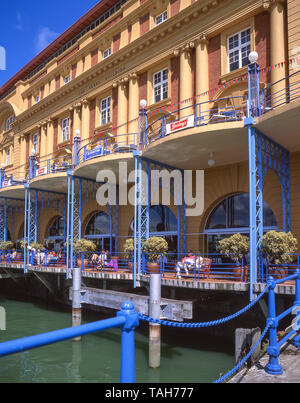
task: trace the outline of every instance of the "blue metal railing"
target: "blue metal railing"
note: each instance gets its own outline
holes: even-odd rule
[[[139,137],[138,133],[128,133],[120,135],[112,135],[100,139],[94,140],[85,145],[79,149],[77,158],[78,164],[80,164],[93,159],[106,156],[111,154],[124,153],[132,152],[138,149],[139,145]]]
[[[207,253],[201,252],[185,253],[170,252],[157,255],[157,264],[156,268],[163,278],[176,278],[191,279],[194,281],[201,281],[205,280],[214,281],[228,281],[245,283],[249,283],[250,277],[249,257],[243,258],[240,262],[236,262],[233,256],[216,253]],[[118,251],[111,254],[108,252],[103,253],[101,250],[93,252],[82,252],[74,253],[74,261],[69,260],[69,267],[80,267],[82,271],[87,270],[102,272],[110,271],[124,273],[134,273],[134,259],[133,254]],[[289,259],[284,263],[278,264],[272,263],[261,255],[259,257],[257,278],[259,283],[265,284],[270,275],[276,280],[284,279],[288,282],[290,276],[300,269],[300,253],[288,255]],[[54,267],[59,268],[66,268],[67,264],[66,250],[59,252],[28,250],[28,265],[46,269]],[[0,250],[0,263],[15,264],[19,263],[23,260],[24,252],[19,250],[13,252],[11,251]],[[140,274],[147,275],[151,274],[153,267],[148,264],[152,261],[147,253],[143,253],[141,259],[141,270]]]
[[[291,74],[276,82],[269,85],[265,88],[260,91],[261,103],[261,113],[264,114],[278,107],[296,100],[300,98],[300,70]]]
[[[119,327],[122,329],[121,342],[120,383],[135,383],[135,330],[139,324],[139,320],[138,315],[131,302],[125,302],[115,318],[113,318],[79,326],[55,331],[25,338],[6,342],[0,344],[0,357],[18,353],[59,342],[110,329]]]
[[[300,350],[300,332],[299,334],[300,326],[300,271],[298,270],[294,275],[275,281],[273,277],[268,277],[269,293],[268,299],[269,305],[268,324],[270,328],[269,335],[269,346],[267,350],[269,357],[269,362],[266,368],[267,372],[273,375],[279,375],[283,372],[278,360],[281,347],[289,340],[296,335],[293,341],[294,345]],[[275,289],[277,285],[290,280],[296,280],[296,293],[294,305],[278,316],[276,314],[276,302]],[[292,313],[296,314],[296,320],[293,324],[292,329],[281,341],[277,341],[277,330],[280,321]]]
[[[222,98],[195,104],[179,109],[172,111],[167,111],[165,115],[156,120],[147,127],[144,145],[146,146],[172,133],[188,128],[198,127],[211,124],[230,122],[242,121],[247,114],[247,96],[231,96],[233,97]]]

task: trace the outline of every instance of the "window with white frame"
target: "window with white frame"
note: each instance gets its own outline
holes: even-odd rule
[[[164,11],[164,12],[155,17],[155,25],[157,26],[161,24],[167,20],[168,19],[168,15],[167,11]]]
[[[237,33],[233,35],[228,38],[228,60],[229,72],[233,71],[249,64],[249,60],[248,57],[251,51],[251,32],[250,27],[244,30]]]
[[[102,54],[103,59],[105,59],[111,56],[111,48],[106,49],[104,52],[103,50],[103,56]]]
[[[10,150],[9,147],[6,151],[6,166],[10,165]]]
[[[109,97],[102,99],[100,102],[100,124],[101,126],[106,124],[110,122],[111,120],[111,97]]]
[[[159,72],[158,72],[153,75],[153,83],[154,99],[154,103],[156,103],[168,98],[168,69],[165,69]]]
[[[39,134],[37,133],[33,135],[33,148],[35,152],[35,154],[38,154],[39,150]]]
[[[70,81],[70,74],[64,77],[64,84],[68,84]]]
[[[70,119],[68,118],[66,118],[62,120],[62,141],[64,142],[69,140],[69,129]]]
[[[11,126],[14,121],[14,115],[10,116],[6,121],[5,130],[8,131],[11,129]]]

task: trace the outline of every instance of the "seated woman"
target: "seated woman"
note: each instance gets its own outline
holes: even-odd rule
[[[108,256],[106,251],[104,250],[103,249],[98,257],[95,253],[92,257],[92,262],[99,265],[96,267],[99,269],[105,268],[107,264],[107,262]]]
[[[203,263],[203,258],[200,256],[195,255],[195,254],[190,251],[189,250],[188,255],[188,256],[183,258],[180,262],[177,262],[176,269],[176,278],[180,279],[181,277],[181,269],[185,270],[186,275],[188,276],[189,274],[189,270],[194,269],[192,268],[197,268],[199,269]]]

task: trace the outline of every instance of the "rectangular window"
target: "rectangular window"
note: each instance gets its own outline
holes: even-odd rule
[[[35,152],[35,154],[38,154],[39,150],[39,134],[34,134],[33,137],[33,148]]]
[[[66,75],[68,76],[64,77],[64,84],[68,84],[70,81],[70,75]]]
[[[6,152],[6,166],[9,166],[10,164],[10,149],[7,149]]]
[[[154,104],[168,98],[168,69],[165,69],[161,71],[154,74],[153,79],[154,100]]]
[[[38,103],[40,101],[40,97],[38,96],[36,96],[35,99],[35,103]]]
[[[14,117],[13,115],[9,117],[6,121],[6,125],[5,127],[6,131],[9,131],[11,128],[11,126],[14,121]]]
[[[164,12],[159,15],[155,17],[155,25],[157,26],[161,24],[167,20],[168,18],[168,14],[166,10],[165,12]]]
[[[108,49],[103,52],[103,59],[105,59],[109,57],[110,55],[111,57],[111,48]]]
[[[100,124],[101,126],[106,124],[110,122],[111,120],[111,97],[109,97],[102,99],[100,102]]]
[[[251,51],[251,32],[250,28],[247,29],[233,35],[228,38],[228,56],[229,72],[233,71],[249,64],[250,63],[248,57]]]
[[[64,142],[69,140],[69,118],[67,118],[62,120],[62,141]]]

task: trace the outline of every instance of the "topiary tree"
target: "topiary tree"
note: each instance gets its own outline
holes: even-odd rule
[[[85,252],[94,252],[96,251],[96,247],[95,243],[89,240],[83,239],[78,240],[74,241],[74,252],[78,253]]]
[[[293,236],[291,232],[287,233],[283,232],[277,232],[273,230],[265,234],[262,239],[261,250],[264,257],[268,259],[272,264],[277,264],[281,265],[285,263],[290,263],[294,260],[292,254],[296,252],[298,243],[297,239]]]
[[[151,262],[159,262],[161,255],[167,253],[168,251],[168,244],[166,240],[164,238],[160,237],[151,237],[146,241],[145,242],[145,251],[148,255],[148,260]]]
[[[14,249],[14,243],[11,241],[5,241],[7,242],[1,241],[0,244],[0,249],[3,250],[10,250]]]
[[[248,237],[238,233],[226,238],[219,241],[219,249],[220,253],[225,255],[240,264],[244,258],[245,261],[246,256],[249,252],[250,248],[250,242]]]
[[[37,243],[32,243],[31,242],[30,247],[35,249],[36,250],[45,251],[45,249],[46,249],[44,245]]]
[[[132,238],[130,238],[126,240],[124,246],[124,251],[125,253],[124,258],[130,260],[133,258],[134,250],[134,239]],[[145,240],[142,240],[141,243],[141,251],[142,253],[145,252]],[[138,248],[138,240],[136,240],[136,248]]]

